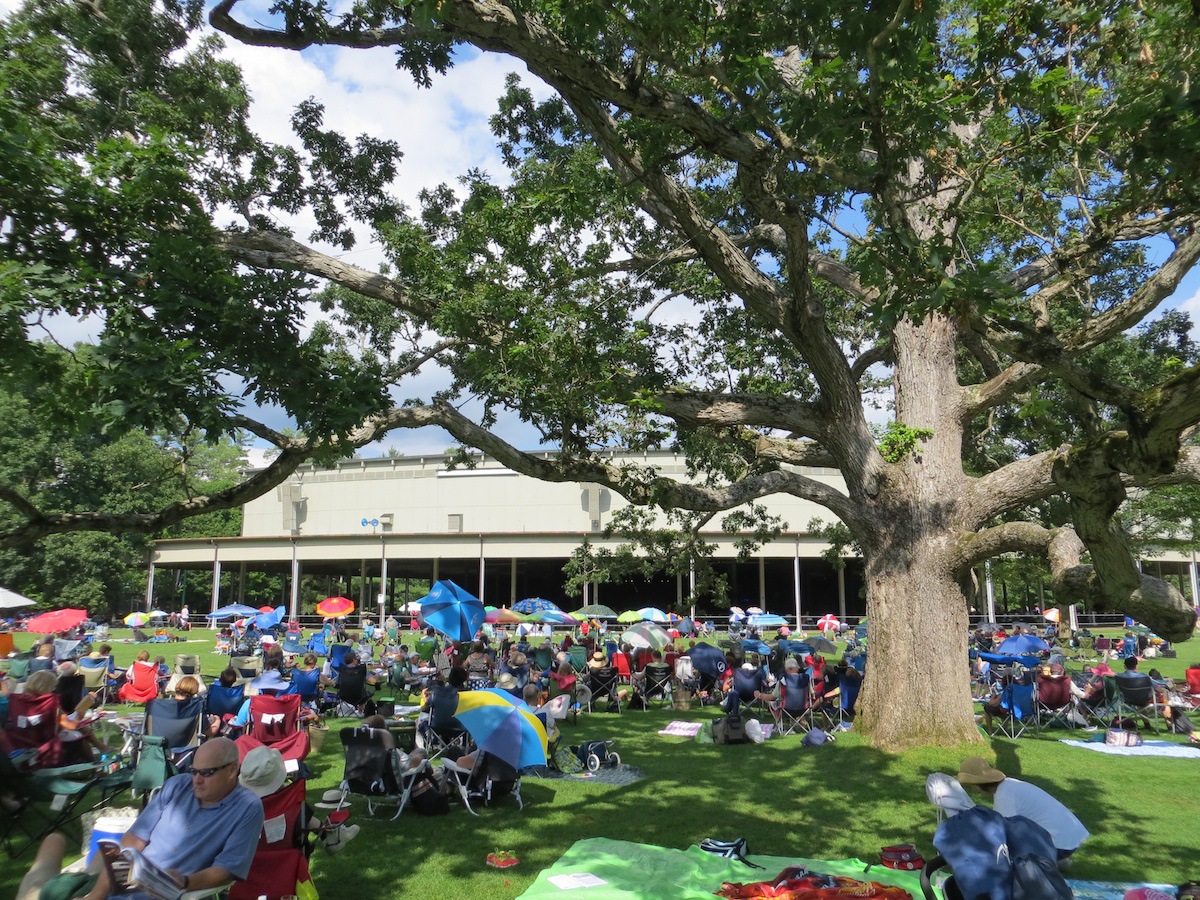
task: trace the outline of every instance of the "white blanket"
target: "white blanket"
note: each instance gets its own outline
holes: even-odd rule
[[[1191,746],[1162,741],[1144,741],[1141,745],[1134,747],[1126,747],[1110,746],[1101,742],[1091,742],[1063,739],[1062,743],[1112,755],[1131,756],[1146,756],[1188,758],[1200,758],[1200,746]]]

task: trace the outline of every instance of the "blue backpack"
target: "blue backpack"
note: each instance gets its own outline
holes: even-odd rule
[[[1070,900],[1074,895],[1058,871],[1056,863],[1057,852],[1049,833],[1038,824],[1023,816],[1006,818],[989,807],[976,806],[950,817],[940,825],[934,837],[934,845],[947,862],[963,895],[969,898],[985,895],[992,900]]]

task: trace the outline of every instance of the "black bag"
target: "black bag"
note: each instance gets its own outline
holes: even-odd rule
[[[448,814],[450,810],[450,801],[440,788],[440,783],[434,778],[428,776],[420,779],[414,787],[409,799],[409,804],[418,814],[431,816]]]
[[[1043,856],[1028,854],[1013,860],[1012,867],[1011,900],[1073,900],[1073,892],[1058,867],[1056,862]]]
[[[713,721],[712,726],[713,743],[718,744],[729,744],[748,743],[749,739],[746,734],[743,719],[737,715],[729,715]]]

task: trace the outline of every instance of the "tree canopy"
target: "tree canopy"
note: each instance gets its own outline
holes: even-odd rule
[[[237,79],[201,44],[203,71],[222,75],[198,93],[231,122],[219,140],[167,139],[167,122],[107,128],[84,172],[78,154],[36,154],[29,178],[78,178],[123,197],[139,179],[101,179],[110,152],[138,170],[167,166],[166,196],[125,242],[101,248],[113,274],[73,244],[76,227],[56,208],[50,243],[67,261],[38,271],[48,252],[17,229],[0,234],[22,250],[19,295],[103,297],[110,333],[138,338],[126,355],[101,356],[115,374],[143,362],[167,370],[166,389],[123,397],[130,417],[181,405],[217,431],[240,417],[219,377],[232,371],[253,397],[286,407],[309,438],[291,440],[244,421],[285,448],[275,476],[298,454],[344,452],[366,434],[434,424],[518,471],[544,479],[605,484],[638,504],[681,510],[693,525],[782,491],[820,503],[841,519],[864,557],[873,644],[860,725],[880,747],[976,739],[963,660],[967,619],[963,588],[973,565],[1003,552],[1030,552],[1049,560],[1056,600],[1130,612],[1175,640],[1190,636],[1196,615],[1173,586],[1138,573],[1118,515],[1129,494],[1200,480],[1193,434],[1200,412],[1195,352],[1161,353],[1186,322],[1164,316],[1166,302],[1200,257],[1197,157],[1200,111],[1192,85],[1200,23],[1191,3],[900,2],[851,6],[820,1],[670,4],[476,0],[334,3],[278,0],[267,23],[239,19],[237,0],[222,0],[210,22],[240,42],[273,47],[394,47],[398,68],[423,85],[447,71],[461,46],[518,58],[554,92],[544,102],[513,77],[492,121],[507,171],[465,173],[457,185],[428,186],[417,210],[402,209],[385,194],[398,148],[326,133],[315,102],[296,111],[299,150],[266,146],[247,133]],[[347,216],[368,224],[388,257],[388,272],[362,270],[273,226],[266,211],[311,205],[323,238],[345,240]],[[679,447],[695,470],[688,483],[609,460],[610,448]],[[500,414],[516,414],[562,451],[554,460],[520,451],[495,433]],[[436,364],[449,374],[444,390],[397,403],[412,372]],[[300,341],[295,318],[314,278],[328,325]],[[887,390],[894,422],[881,442],[872,431],[863,400]],[[187,265],[205,277],[171,281],[179,229],[189,230]],[[837,466],[847,486],[838,491],[804,474],[806,465]],[[30,102],[29,141],[60,135]],[[218,202],[239,212],[232,228],[213,224]],[[30,9],[86,17],[85,9],[40,2]],[[194,7],[163,13],[182,30]],[[124,289],[107,294],[93,285],[120,275]],[[238,348],[269,340],[271,360]],[[118,41],[104,65],[125,65]],[[124,259],[146,259],[133,280]],[[34,165],[49,155],[66,174]]]

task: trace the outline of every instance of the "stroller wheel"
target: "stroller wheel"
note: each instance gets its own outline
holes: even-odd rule
[[[597,754],[592,753],[587,756],[587,771],[594,772],[598,771],[601,765],[601,761]]]
[[[614,752],[609,752],[607,763],[614,768],[620,766],[621,762],[621,759],[618,753]]]

